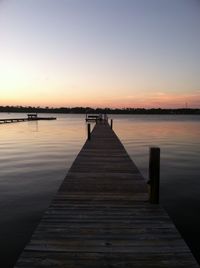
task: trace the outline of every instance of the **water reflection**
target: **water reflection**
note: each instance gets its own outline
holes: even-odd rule
[[[36,121],[29,121],[28,124],[29,130],[33,132],[38,132],[39,130],[39,123],[36,119]]]
[[[0,225],[0,248],[1,252],[0,267],[13,267],[14,262],[29,238],[44,210],[48,207],[49,203],[64,177],[67,171],[81,147],[86,137],[84,121],[81,116],[69,115],[71,116],[59,116],[58,120],[54,121],[48,121],[28,122],[0,125],[0,147],[1,151],[0,158],[0,210],[1,214]],[[9,114],[10,117],[19,117],[19,114]]]
[[[116,117],[115,122],[115,129],[125,146],[127,150],[147,179],[148,173],[148,151],[150,146],[159,146],[161,149],[161,203],[167,210],[185,239],[193,251],[197,259],[200,260],[199,230],[200,220],[199,212],[200,208],[200,165],[199,161],[200,157],[200,145],[199,141],[200,133],[200,129],[199,116],[170,116],[171,120],[166,116],[157,116],[146,119],[142,116],[130,116],[125,118],[121,117]]]
[[[0,267],[12,267],[15,260],[29,238],[44,210],[48,207],[49,203],[64,177],[67,171],[86,139],[87,135],[84,115],[51,115],[57,117],[57,121],[22,122],[14,124],[0,125],[0,147],[1,151],[0,158],[0,210],[1,214],[0,225],[0,246],[1,252]],[[199,116],[149,116],[113,115],[113,128],[124,144],[127,150],[147,179],[149,146],[161,146],[161,201],[195,253],[198,257],[200,250],[199,241],[199,231],[200,219],[199,215],[200,203],[200,182],[199,178],[200,172],[199,158],[200,154],[200,147],[199,143],[200,131]],[[19,117],[19,114],[9,114],[10,117]]]

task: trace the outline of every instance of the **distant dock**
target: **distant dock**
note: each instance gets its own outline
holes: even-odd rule
[[[56,120],[56,117],[40,117],[36,114],[28,114],[26,118],[12,118],[0,119],[0,124],[15,123],[20,122],[31,121],[46,120]]]
[[[91,114],[87,114],[86,112],[86,116],[85,121],[88,122],[97,122],[95,123],[102,121],[107,121],[107,115],[105,114],[95,114],[97,115]]]
[[[71,167],[61,186],[32,236],[31,240],[25,248],[16,264],[16,268],[50,267],[99,268],[183,268],[195,268],[199,267],[188,247],[165,211],[159,204],[149,201],[148,187],[140,172],[127,153],[122,144],[106,120],[98,121]]]

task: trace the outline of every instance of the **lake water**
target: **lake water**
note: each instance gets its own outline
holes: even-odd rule
[[[12,267],[20,253],[29,239],[41,216],[48,206],[76,156],[86,139],[85,115],[73,115],[55,115],[58,120],[50,121],[26,122],[0,125],[0,216],[0,267]],[[116,133],[123,143],[128,152],[143,174],[146,179],[148,175],[149,146],[159,146],[161,150],[161,203],[173,220],[197,259],[200,260],[200,233],[199,229],[200,221],[200,116],[178,115],[110,115],[114,120],[113,126]],[[7,114],[1,113],[0,118],[27,117],[23,114]]]

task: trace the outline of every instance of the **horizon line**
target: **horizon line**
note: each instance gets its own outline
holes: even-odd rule
[[[96,109],[103,110],[135,110],[141,110],[139,109],[150,110],[154,109],[157,110],[171,110],[186,109],[190,110],[197,109],[199,110],[200,108],[188,107],[175,107],[171,108],[153,107],[120,107],[122,108],[116,107],[99,107],[81,106],[58,106],[54,107],[50,106],[38,106],[24,105],[26,106],[20,105],[0,105],[0,108],[7,108],[5,107],[12,108],[16,108],[21,109],[25,108],[26,109],[30,108],[39,109],[77,109],[85,109],[98,110]]]

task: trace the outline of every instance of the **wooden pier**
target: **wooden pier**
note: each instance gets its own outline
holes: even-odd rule
[[[170,218],[161,206],[157,204],[150,204],[146,182],[136,166],[132,161],[118,138],[106,122],[98,122],[91,133],[91,139],[86,142],[74,162],[61,186],[37,227],[29,243],[25,248],[16,264],[16,268],[48,267],[85,268],[122,268],[165,268],[177,268],[181,267],[190,268],[199,267],[188,247],[178,232]]]
[[[12,118],[0,119],[0,124],[14,123],[21,122],[31,121],[46,120],[56,120],[56,118],[54,117],[38,117],[38,116],[34,114],[35,115],[31,114],[29,114],[28,113],[27,118]]]

